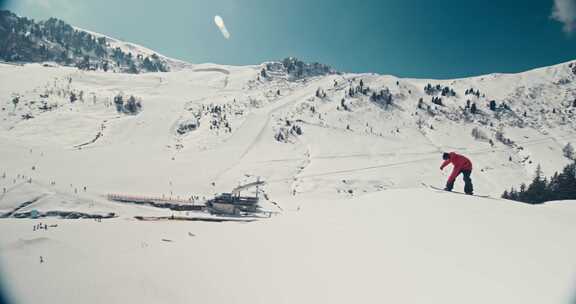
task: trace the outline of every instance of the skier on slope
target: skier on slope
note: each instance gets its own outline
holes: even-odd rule
[[[473,188],[472,181],[470,177],[472,170],[472,163],[469,159],[462,155],[458,154],[454,152],[448,153],[443,153],[443,157],[444,161],[441,166],[439,170],[443,170],[448,164],[453,163],[453,170],[451,174],[448,179],[445,189],[447,191],[452,191],[456,177],[461,173],[463,174],[463,178],[465,183],[464,192],[469,195],[473,195]]]

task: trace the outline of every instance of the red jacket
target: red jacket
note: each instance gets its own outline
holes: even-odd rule
[[[448,180],[450,182],[454,181],[455,179],[462,170],[472,170],[472,164],[470,160],[464,156],[456,153],[455,152],[451,152],[448,159],[444,161],[440,168],[441,170],[449,164],[452,163],[454,167],[452,172]]]

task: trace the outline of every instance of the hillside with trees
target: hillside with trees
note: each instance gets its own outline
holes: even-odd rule
[[[110,43],[110,39],[104,36],[100,36],[75,28],[63,21],[55,18],[37,22],[31,19],[20,17],[9,11],[0,10],[0,60],[18,63],[43,62],[54,62],[67,66],[74,66],[80,69],[134,73],[149,72],[167,72],[169,68],[167,62],[157,54],[144,54],[140,53],[134,54]]]
[[[576,161],[563,168],[562,172],[557,172],[549,179],[543,176],[540,166],[538,166],[534,179],[532,181],[529,185],[523,184],[520,185],[518,190],[512,188],[502,194],[502,198],[533,204],[539,204],[547,201],[562,200],[572,200],[576,199]]]

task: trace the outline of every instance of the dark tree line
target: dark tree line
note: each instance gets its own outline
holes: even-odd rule
[[[303,132],[301,126],[300,126],[295,123],[290,121],[291,120],[286,120],[286,124],[285,127],[283,127],[277,130],[276,134],[274,136],[275,140],[279,141],[280,142],[287,142],[289,137],[292,135],[293,136],[299,136],[303,134]]]
[[[374,102],[386,105],[391,105],[393,100],[393,98],[392,94],[388,88],[386,88],[381,90],[377,93],[378,92],[373,92],[370,98],[372,102]]]
[[[543,176],[540,165],[538,167],[535,177],[529,185],[523,184],[520,185],[518,191],[514,188],[504,191],[502,198],[533,204],[539,204],[547,201],[560,200],[572,200],[576,199],[576,161],[563,168],[562,172],[557,172],[549,179]]]
[[[369,96],[371,101],[379,104],[388,106],[392,104],[393,100],[393,96],[388,87],[378,90],[374,90],[369,87],[365,85],[362,79],[360,79],[359,84],[355,86],[353,85],[348,89],[347,96],[353,98],[351,97],[364,96]]]
[[[362,78],[359,82],[359,84],[355,86],[351,86],[348,91],[348,96],[351,97],[355,97],[360,94],[363,95],[368,96],[371,91],[372,93],[372,91],[369,86],[365,86],[363,81]]]
[[[120,94],[115,96],[113,100],[116,108],[117,112],[122,113],[133,115],[137,114],[141,111],[142,107],[142,105],[141,101],[137,100],[137,98],[133,96],[132,95],[127,98],[125,98],[121,95]]]
[[[307,63],[298,59],[294,57],[288,57],[279,62],[275,62],[267,63],[265,68],[260,72],[260,76],[266,78],[269,76],[268,71],[279,72],[284,72],[288,74],[290,80],[298,80],[306,77],[310,77],[328,75],[337,73],[333,68],[327,65],[315,62]]]
[[[451,88],[447,86],[445,87],[444,87],[440,85],[432,86],[431,84],[427,84],[424,88],[425,93],[428,95],[435,95],[439,93],[440,93],[441,96],[446,97],[452,97],[456,96],[456,92]]]
[[[477,97],[478,98],[479,98],[481,94],[479,90],[474,91],[474,89],[472,88],[465,90],[465,95],[473,95]]]
[[[443,106],[442,98],[440,97],[433,96],[431,102],[437,105]]]
[[[477,106],[475,102],[473,103],[472,104],[470,100],[467,100],[465,109],[467,109],[473,114],[477,114],[478,112]]]
[[[499,106],[495,100],[490,100],[488,106],[491,111],[506,110],[510,110],[510,107],[504,102],[502,102]]]

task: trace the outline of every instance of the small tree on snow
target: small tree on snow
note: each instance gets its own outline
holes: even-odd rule
[[[124,103],[122,94],[121,96],[119,93],[118,95],[114,96],[114,102],[117,112],[122,112],[123,108],[123,103]]]
[[[14,108],[16,108],[20,100],[19,96],[15,96],[14,98],[13,96],[12,103],[14,104]]]
[[[473,103],[470,108],[470,112],[473,114],[476,114],[477,112],[477,108],[476,103]]]
[[[78,97],[77,97],[75,92],[70,92],[70,94],[69,99],[71,103],[74,103],[77,99],[78,101]]]
[[[345,99],[343,99],[345,98],[341,99],[341,104],[342,108],[346,111],[349,111],[349,109],[345,103]]]
[[[140,103],[135,100],[137,99],[133,96],[130,96],[127,101],[124,105],[124,112],[130,114],[135,114],[139,112],[140,108]]]
[[[567,143],[562,150],[563,151],[563,155],[567,158],[571,160],[574,160],[575,158],[573,145],[572,147],[571,143]]]
[[[490,110],[495,111],[496,111],[496,102],[495,100],[491,100],[489,104],[489,106]]]

